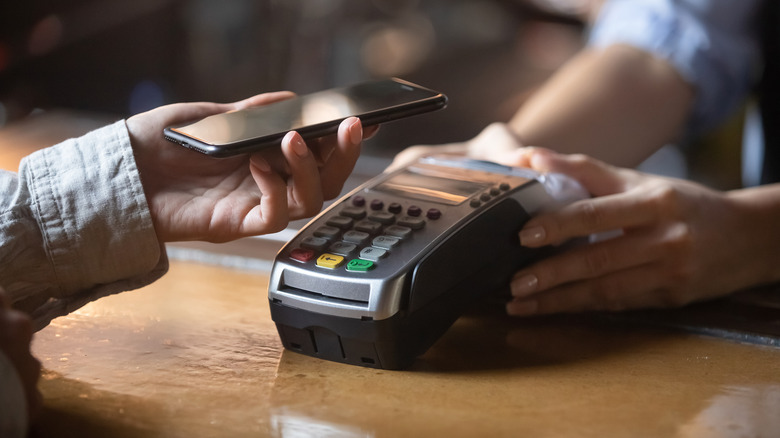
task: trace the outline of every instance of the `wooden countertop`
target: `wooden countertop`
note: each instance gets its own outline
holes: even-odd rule
[[[38,437],[159,437],[327,436],[354,437],[438,436],[455,437],[489,436],[698,437],[776,436],[780,423],[780,349],[740,344],[706,337],[624,325],[586,317],[561,317],[532,320],[513,319],[497,314],[480,314],[462,318],[410,369],[402,371],[377,370],[324,361],[283,350],[270,317],[266,292],[267,274],[173,260],[169,274],[144,289],[104,298],[52,323],[34,337],[34,353],[42,360],[45,371],[40,385],[47,406],[34,433]]]
[[[484,437],[521,436],[546,437],[773,437],[780,431],[780,348],[758,346],[584,316],[568,316],[525,320],[487,313],[464,316],[407,371],[385,371],[332,363],[283,350],[270,317],[266,292],[268,261],[276,243],[243,240],[227,245],[190,244],[171,247],[171,272],[146,288],[101,299],[55,322],[35,335],[33,350],[45,367],[40,385],[46,404],[31,437],[51,437],[394,437],[401,436]],[[100,118],[56,112],[0,129],[0,168],[15,169],[19,158],[31,151],[104,124]],[[248,268],[232,268],[183,260],[204,260]],[[250,258],[261,253],[265,261]]]

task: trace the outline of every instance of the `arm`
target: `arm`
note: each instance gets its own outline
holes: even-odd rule
[[[578,54],[539,89],[520,109],[509,123],[510,128],[515,132],[522,144],[549,147],[564,153],[583,152],[616,165],[634,167],[662,146],[677,139],[682,131],[694,99],[694,90],[670,64],[644,51],[625,45],[615,45],[604,48],[589,48]]]
[[[757,25],[763,0],[747,0],[736,3],[729,0],[612,0],[605,3],[590,33],[586,48],[551,78],[519,111],[510,123],[523,144],[545,146],[566,153],[585,153],[618,165],[632,167],[663,145],[713,128],[731,115],[742,103],[754,84],[760,59]]]

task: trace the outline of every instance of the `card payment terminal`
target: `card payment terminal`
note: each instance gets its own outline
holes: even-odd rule
[[[423,158],[401,169],[375,177],[334,203],[311,221],[278,253],[273,265],[268,292],[271,314],[285,348],[315,357],[362,366],[389,369],[402,369],[427,350],[480,295],[507,285],[514,271],[542,253],[519,245],[518,233],[525,221],[539,211],[586,197],[586,193],[576,182],[561,175],[537,173],[528,169],[512,168],[493,163],[456,157],[436,156]]]

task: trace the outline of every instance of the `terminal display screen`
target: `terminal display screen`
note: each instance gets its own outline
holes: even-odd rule
[[[466,180],[458,180],[436,176],[427,175],[407,170],[401,172],[377,186],[376,190],[414,199],[437,202],[449,205],[458,205],[475,194],[487,189],[490,185],[489,183]]]

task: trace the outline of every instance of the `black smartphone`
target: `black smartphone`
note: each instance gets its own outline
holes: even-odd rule
[[[321,91],[262,106],[210,116],[193,123],[164,129],[164,135],[166,139],[211,156],[224,157],[261,150],[273,146],[278,146],[286,133],[295,129],[304,139],[318,138],[336,132],[341,121],[352,116],[358,117],[365,127],[443,108],[447,105],[447,97],[441,93],[401,79],[391,78],[360,83],[353,85]]]

